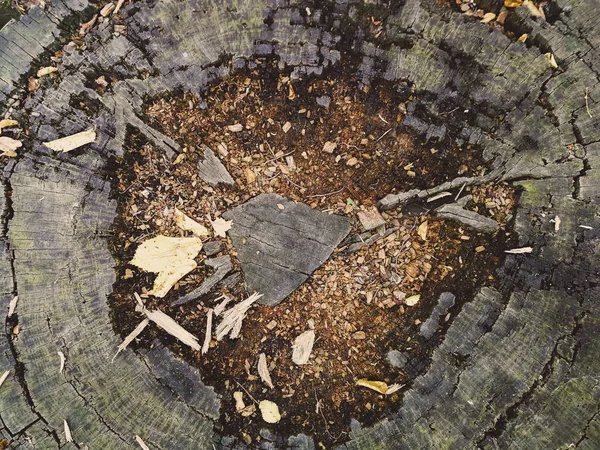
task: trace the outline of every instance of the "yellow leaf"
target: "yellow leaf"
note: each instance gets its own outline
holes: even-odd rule
[[[517,7],[522,5],[523,1],[524,0],[505,0],[504,2],[504,6],[508,8],[517,8]]]
[[[365,379],[361,379],[356,382],[356,386],[360,386],[368,388],[376,391],[382,394],[386,394],[388,390],[388,386],[385,382],[379,381],[372,381]]]
[[[542,10],[537,8],[538,7],[531,2],[532,1],[526,0],[523,2],[523,6],[525,6],[529,9],[531,16],[536,17],[541,17],[545,19],[545,15]]]
[[[527,38],[528,38],[528,34],[526,33],[524,34],[523,34],[519,37],[517,41],[522,43],[526,42]]]
[[[205,236],[209,236],[210,234],[209,230],[205,227],[189,217],[184,213],[177,209],[175,209],[175,217],[176,225],[181,229],[185,231],[191,231],[195,235],[199,237]]]
[[[18,125],[18,122],[14,120],[6,119],[2,119],[4,120],[0,120],[0,131],[4,128],[6,128],[13,127]]]
[[[418,233],[420,237],[424,240],[427,240],[428,227],[428,223],[429,222],[425,221],[418,227]]]
[[[276,423],[280,421],[281,417],[278,407],[274,402],[268,400],[264,400],[260,402],[259,406],[263,420],[268,423]]]
[[[140,269],[158,274],[153,289],[150,294],[163,298],[176,282],[188,273],[195,269],[197,265],[194,259],[198,254],[202,247],[202,243],[199,238],[195,237],[185,238],[176,238],[159,235],[159,236],[146,241],[139,246],[133,258],[130,263]]]
[[[488,23],[495,19],[497,14],[489,12],[491,13],[486,13],[481,21],[483,23]]]

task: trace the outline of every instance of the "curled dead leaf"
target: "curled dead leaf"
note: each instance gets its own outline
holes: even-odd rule
[[[4,128],[8,128],[16,126],[18,126],[18,122],[14,120],[8,119],[2,119],[4,120],[0,120],[0,131]]]
[[[44,67],[38,70],[37,75],[38,79],[39,78],[46,76],[50,74],[58,71],[59,70],[55,67],[50,66],[48,67]]]
[[[2,153],[0,156],[6,156],[13,157],[17,156],[16,150],[22,146],[22,142],[5,136],[0,136],[0,150]]]
[[[491,13],[486,13],[483,17],[481,21],[483,23],[488,23],[490,22],[496,18],[496,15],[497,14],[489,12]]]

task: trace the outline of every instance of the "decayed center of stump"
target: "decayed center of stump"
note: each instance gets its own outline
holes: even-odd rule
[[[158,329],[148,327],[135,345],[147,345],[157,338],[202,371],[203,381],[222,393],[222,432],[255,442],[266,425],[253,401],[270,400],[277,404],[283,418],[273,429],[284,436],[303,431],[327,445],[346,440],[351,417],[369,425],[399,407],[403,390],[387,396],[355,384],[361,379],[401,385],[410,382],[425,362],[431,341],[452,315],[452,306],[468,300],[480,282],[491,282],[515,195],[507,186],[483,186],[464,189],[462,206],[495,220],[501,226],[494,239],[457,223],[429,216],[425,207],[409,213],[395,210],[381,214],[379,227],[365,232],[364,217],[385,194],[428,188],[461,175],[480,175],[486,168],[475,149],[445,143],[425,144],[403,129],[402,123],[411,94],[408,86],[387,83],[363,89],[348,81],[315,80],[292,82],[284,75],[256,72],[233,77],[210,87],[203,98],[182,95],[156,100],[146,108],[146,121],[179,143],[183,150],[172,162],[133,132],[114,181],[120,213],[111,247],[116,258],[118,279],[111,300],[115,330],[124,337],[141,321],[132,293],[139,293],[148,309],[160,309],[201,339],[205,336],[207,310],[216,306],[224,294],[233,299],[230,306],[248,297],[244,276],[252,286],[283,302],[275,306],[256,305],[246,314],[239,339],[212,340],[207,354],[195,353]],[[223,216],[234,221],[228,237],[207,238],[197,260],[198,268],[179,281],[163,299],[148,295],[155,276],[129,265],[137,246],[158,234],[177,237],[190,235],[175,224],[176,209],[210,228],[210,220]],[[317,338],[308,364],[299,366],[291,361],[293,339],[313,327]],[[206,178],[207,148],[226,171],[225,178]],[[264,352],[274,388],[268,387],[258,376],[257,361]],[[444,315],[426,322],[444,290],[453,293],[443,298]],[[245,401],[246,409],[236,408],[235,393]],[[218,279],[205,290],[198,287],[216,275]],[[270,194],[269,200],[256,207],[260,194]]]

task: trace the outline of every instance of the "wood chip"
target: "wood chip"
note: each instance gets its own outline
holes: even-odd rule
[[[213,310],[209,309],[207,313],[207,322],[204,342],[203,344],[201,353],[204,354],[209,350],[210,342],[211,342],[212,330],[212,324]]]
[[[216,316],[220,316],[223,312],[224,311],[226,306],[232,299],[226,295],[222,295],[222,296],[216,299],[217,300],[224,298],[224,299],[218,306],[214,308],[214,315]]]
[[[414,295],[407,297],[404,301],[404,303],[408,306],[414,306],[418,303],[420,299],[420,295],[416,294],[418,295]]]
[[[59,70],[55,67],[49,66],[50,67],[46,67],[40,68],[37,72],[37,77],[40,78],[46,76],[50,74],[58,71]]]
[[[179,210],[180,209],[175,208],[174,212],[176,225],[181,229],[185,231],[191,231],[195,236],[200,237],[210,236],[210,233],[208,229],[191,218],[184,213]]]
[[[0,136],[0,150],[2,153],[0,156],[5,156],[14,157],[17,155],[16,150],[22,146],[22,141],[13,139],[6,136]]]
[[[359,211],[357,214],[359,220],[365,231],[369,231],[377,228],[386,224],[385,219],[381,215],[375,206]]]
[[[65,438],[66,442],[73,442],[73,439],[71,433],[70,428],[66,420],[64,420],[64,430]]]
[[[8,370],[4,372],[0,378],[0,387],[1,387],[9,375],[10,371],[11,370]]]
[[[9,308],[7,316],[9,318],[14,314],[18,301],[18,296],[16,296],[10,301],[9,306]]]
[[[234,132],[241,132],[243,129],[243,125],[238,123],[239,124],[230,125],[227,127],[229,131]]]
[[[19,123],[17,121],[9,119],[2,119],[4,120],[0,120],[0,132],[5,128],[9,128],[11,127],[18,126]]]
[[[552,68],[557,69],[558,67],[558,65],[553,54],[551,53],[546,53],[545,56],[548,62]]]
[[[243,393],[239,391],[237,391],[233,393],[233,397],[236,403],[236,412],[240,412],[246,408],[246,406],[243,400]]]
[[[108,3],[100,10],[100,14],[102,17],[106,17],[111,14],[111,12],[115,9],[115,5],[112,3]]]
[[[450,192],[444,191],[427,199],[426,202],[432,202],[445,197],[453,195]]]
[[[267,365],[266,356],[263,352],[259,355],[258,368],[258,372],[261,379],[268,387],[272,389],[274,388]]]
[[[585,225],[579,225],[579,229],[580,228],[588,230],[593,230],[593,227]]]
[[[403,387],[405,386],[404,384],[400,385],[401,384],[392,384],[394,385],[390,385],[385,393],[386,395],[390,395],[398,391]]]
[[[357,165],[359,161],[358,160],[356,157],[351,157],[346,161],[346,165],[351,166],[351,167]]]
[[[559,216],[556,216],[554,220],[554,228],[555,232],[558,232],[560,230],[561,218],[560,220]]]
[[[118,0],[118,1],[112,13],[114,15],[116,15],[117,14],[124,3],[125,0]]]
[[[365,387],[380,393],[385,395],[388,390],[388,386],[385,382],[379,381],[372,381],[365,379],[361,379],[356,382],[357,387],[358,386]]]
[[[331,154],[337,147],[337,143],[328,141],[324,144],[323,149],[323,151]]]
[[[135,435],[136,442],[137,442],[140,447],[144,450],[150,450],[150,449],[139,435]]]
[[[488,23],[490,22],[496,18],[496,15],[497,14],[489,12],[491,13],[486,13],[483,17],[481,21],[483,23]]]
[[[119,353],[125,349],[145,328],[149,324],[149,320],[150,319],[146,318],[129,334],[117,348],[117,351],[110,362],[113,362]]]
[[[43,143],[44,145],[52,150],[60,152],[68,152],[83,146],[94,142],[96,138],[96,132],[94,128],[52,141]]]
[[[533,249],[530,247],[525,247],[521,248],[518,248],[507,250],[506,249],[505,253],[510,254],[520,254],[531,253]]]
[[[314,343],[315,339],[315,334],[314,330],[307,330],[296,338],[293,345],[293,350],[292,359],[294,363],[298,365],[302,365],[307,363],[310,357]]]
[[[219,216],[218,218],[211,222],[215,235],[225,238],[227,237],[226,232],[231,229],[233,221],[231,220],[228,221]]]
[[[63,352],[62,351],[58,351],[57,353],[59,357],[60,360],[59,373],[62,373],[64,369],[65,365],[65,356]]]
[[[288,120],[282,127],[283,132],[286,133],[291,129],[292,125]]]
[[[425,241],[427,240],[428,226],[428,222],[426,221],[419,225],[418,230],[417,230],[420,237]]]
[[[148,293],[162,299],[178,281],[198,266],[194,260],[202,248],[202,242],[198,237],[177,238],[160,235],[145,241],[137,248],[134,257],[129,263],[145,271],[159,274],[154,281],[153,289]]]
[[[366,333],[363,331],[358,331],[352,334],[352,338],[356,340],[362,340],[366,339]]]
[[[174,320],[160,310],[149,311],[145,309],[146,316],[158,326],[168,333],[180,340],[183,343],[187,345],[194,350],[199,351],[201,350],[200,346],[198,343],[198,338],[193,335],[182,327]]]
[[[223,313],[223,319],[217,327],[216,334],[217,332],[217,340],[221,340],[229,333],[232,339],[238,336],[241,324],[248,310],[257,300],[263,296],[263,294],[254,293],[245,300],[239,303]]]

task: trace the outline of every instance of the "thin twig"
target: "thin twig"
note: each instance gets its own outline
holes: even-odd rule
[[[335,191],[323,194],[317,194],[309,196],[306,197],[308,198],[325,197],[327,196],[336,194],[342,192],[344,189],[344,187],[341,188]]]
[[[246,393],[251,399],[254,403],[259,404],[259,403],[246,389],[243,385],[236,380],[234,378],[234,380]]]
[[[460,196],[467,183],[463,183],[463,184],[460,189],[456,196],[455,195],[454,201],[456,202]]]
[[[585,94],[585,98],[586,110],[590,118],[594,118],[593,117],[590,111],[588,101],[589,88],[586,88]]]
[[[272,161],[274,161],[283,158],[292,154],[296,151],[294,150],[287,153],[277,157],[272,158],[263,162],[263,164],[266,164]]]
[[[391,131],[392,131],[392,128],[390,128],[377,139],[376,142],[378,142],[384,137]]]

